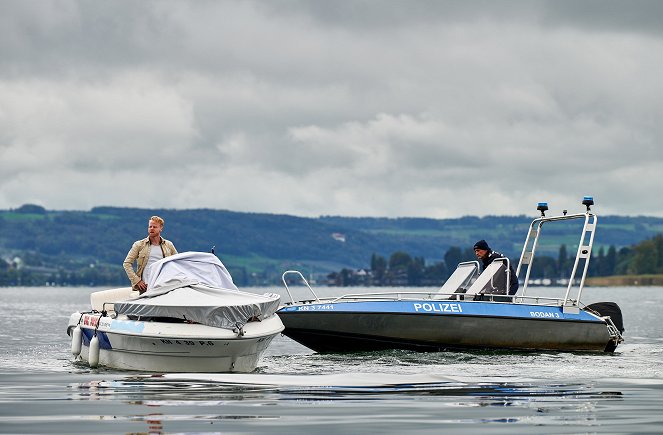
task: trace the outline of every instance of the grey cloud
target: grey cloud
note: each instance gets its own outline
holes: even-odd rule
[[[412,1],[390,0],[369,0],[357,1],[345,0],[334,2],[320,2],[312,0],[302,0],[298,1],[283,1],[269,2],[266,6],[276,13],[285,10],[289,13],[306,14],[320,24],[334,27],[349,28],[356,31],[386,30],[403,27],[440,24],[469,21],[491,17],[495,19],[511,19],[530,16],[540,9],[540,2],[510,1],[497,2],[489,0],[483,0],[468,2],[461,2],[450,0],[418,0]]]
[[[663,181],[656,169],[663,163],[660,95],[663,89],[658,73],[663,65],[663,43],[653,23],[661,8],[650,2],[550,2],[349,1],[345,2],[167,2],[27,2],[4,2],[0,22],[0,170],[0,207],[15,207],[30,200],[52,208],[87,208],[99,205],[166,207],[215,207],[251,211],[305,214],[444,216],[526,213],[538,199],[573,201],[584,194],[594,193],[611,213],[663,214],[663,206],[649,202],[647,191]]]
[[[551,0],[544,2],[542,21],[547,24],[594,29],[598,31],[619,32],[650,33],[659,34],[663,33],[663,3],[657,0],[639,0],[631,1],[609,0],[585,0],[581,1],[565,0],[560,1]]]
[[[296,1],[287,0],[269,2],[262,6],[269,9],[275,14],[284,13],[306,15],[322,25],[351,29],[359,32],[380,29],[392,30],[400,27],[446,25],[452,23],[470,23],[478,21],[513,22],[532,22],[555,26],[563,26],[608,31],[646,32],[660,33],[663,29],[660,22],[663,17],[663,4],[657,0],[505,0],[499,1],[489,0],[467,1],[443,0],[415,0],[411,1],[391,0],[365,0],[361,1],[345,0],[330,2],[323,2],[312,0],[302,0]]]

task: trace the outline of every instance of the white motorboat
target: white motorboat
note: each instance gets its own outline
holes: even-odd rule
[[[103,366],[126,370],[157,372],[251,372],[255,369],[261,356],[275,336],[285,328],[275,312],[279,307],[280,295],[271,293],[260,295],[238,290],[226,268],[215,255],[201,252],[186,252],[165,258],[151,266],[148,271],[148,290],[142,295],[128,287],[91,293],[91,310],[73,313],[70,318],[67,332],[72,338],[72,353],[76,359],[87,362],[91,367]]]

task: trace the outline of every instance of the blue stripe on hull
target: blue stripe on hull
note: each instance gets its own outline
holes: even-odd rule
[[[99,342],[99,348],[107,350],[113,349],[106,333],[97,330],[97,335]],[[92,338],[94,334],[94,330],[90,329],[82,328],[83,344],[88,347]]]
[[[557,306],[549,306],[497,303],[473,302],[420,300],[418,301],[378,301],[308,304],[284,307],[279,312],[287,313],[298,312],[340,312],[347,313],[351,312],[397,314],[451,315],[455,315],[487,317],[501,317],[531,319],[553,319],[598,322],[597,318],[582,310],[576,314],[563,312],[562,308]]]

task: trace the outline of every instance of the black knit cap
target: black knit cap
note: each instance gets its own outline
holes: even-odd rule
[[[475,243],[474,248],[474,249],[478,249],[490,251],[491,250],[488,244],[485,240],[482,239]]]

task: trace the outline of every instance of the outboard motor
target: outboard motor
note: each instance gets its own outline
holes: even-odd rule
[[[592,304],[588,305],[586,308],[591,310],[597,313],[602,317],[609,316],[615,326],[622,334],[625,330],[623,324],[623,320],[622,313],[620,307],[616,303],[612,302],[599,302]]]
[[[621,334],[624,332],[623,319],[621,310],[617,304],[613,302],[599,302],[587,306],[586,309],[592,311],[602,317],[609,317],[611,322],[618,331],[619,336],[609,341],[604,351],[607,352],[614,352],[618,344],[623,341]]]

